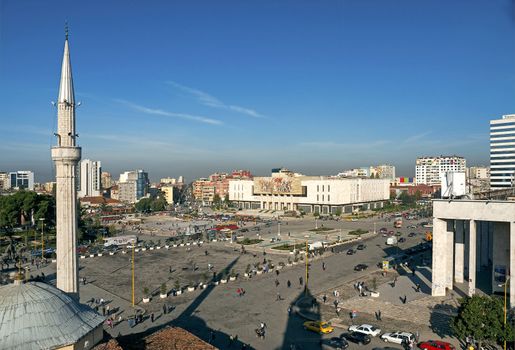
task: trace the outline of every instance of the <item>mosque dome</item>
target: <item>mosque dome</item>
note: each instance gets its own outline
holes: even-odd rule
[[[80,349],[88,349],[101,339],[103,330],[102,325],[105,319],[87,305],[81,304],[70,297],[60,290],[48,284],[36,282],[11,284],[0,287],[0,348],[6,350],[21,349],[25,350],[56,349],[75,344],[74,349],[78,343],[82,343]]]

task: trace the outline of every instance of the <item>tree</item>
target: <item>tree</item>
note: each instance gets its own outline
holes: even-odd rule
[[[215,194],[213,198],[213,205],[215,208],[219,208],[221,203],[221,199],[219,194]]]
[[[510,341],[514,339],[514,333],[509,321],[504,329],[504,306],[500,299],[494,297],[473,295],[475,296],[460,299],[460,305],[458,311],[458,315],[454,317],[451,323],[451,327],[456,337],[463,339],[471,335],[478,344],[480,350],[482,342]]]
[[[341,208],[337,208],[335,212],[335,215],[339,217],[339,215],[340,217],[342,213],[342,209]]]
[[[150,198],[141,198],[135,205],[135,207],[136,211],[145,213],[150,212],[152,203],[152,199]]]
[[[227,192],[224,197],[224,204],[226,207],[230,207],[231,205],[231,203],[229,199],[229,195]]]

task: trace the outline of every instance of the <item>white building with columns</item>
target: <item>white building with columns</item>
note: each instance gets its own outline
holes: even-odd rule
[[[486,290],[494,292],[502,292],[507,278],[511,275],[511,271],[515,271],[515,201],[479,200],[433,200],[433,254],[432,277],[432,296],[444,296],[447,289],[452,290],[455,283],[468,283],[467,290],[470,296],[475,293],[478,273],[490,274],[491,286]],[[508,281],[509,293],[515,296],[515,281]],[[515,298],[510,298],[510,306],[515,308]]]
[[[291,172],[285,169],[278,169],[273,172],[271,177],[257,177],[253,179],[229,180],[229,200],[241,208],[246,209],[285,210],[301,210],[307,213],[318,212],[324,214],[334,214],[339,211],[343,213],[350,213],[356,210],[364,210],[382,207],[384,201],[389,199],[390,180],[386,179],[348,178],[336,178],[320,176],[305,176]]]

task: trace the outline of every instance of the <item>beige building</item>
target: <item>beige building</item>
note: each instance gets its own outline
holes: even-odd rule
[[[114,185],[113,184],[111,173],[107,172],[102,171],[101,176],[101,185],[103,189],[107,189]]]
[[[0,190],[4,190],[9,189],[9,176],[7,172],[0,172]]]
[[[163,186],[162,185],[161,190],[164,194],[166,200],[168,204],[172,205],[174,202],[174,193],[173,195],[174,190],[174,186]]]
[[[272,177],[256,177],[252,180],[229,180],[229,199],[241,208],[252,209],[279,210],[301,210],[307,213],[318,212],[325,214],[340,212],[344,213],[350,213],[356,210],[364,210],[382,207],[384,201],[389,199],[390,180],[386,179],[352,178],[333,178],[321,176],[305,176],[293,173],[284,168],[272,173]]]

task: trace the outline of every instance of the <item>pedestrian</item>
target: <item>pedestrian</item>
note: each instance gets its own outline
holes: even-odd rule
[[[105,316],[106,310],[105,306],[102,306],[102,315]]]
[[[275,285],[277,288],[280,283],[277,278],[275,281]]]
[[[322,268],[324,272],[326,270],[326,266],[325,262],[322,262]]]
[[[290,288],[291,287],[291,283],[290,280],[287,280],[287,287]]]
[[[150,316],[152,324],[154,321],[154,313],[151,313],[151,316]]]
[[[163,304],[162,311],[163,309],[163,314],[166,315],[167,311],[167,305],[165,304]]]
[[[279,292],[278,292],[276,297],[276,301],[278,301],[282,300],[282,298]]]
[[[337,317],[340,317],[340,314],[341,308],[337,307],[335,310],[335,311],[337,315]]]
[[[335,310],[338,306],[338,300],[334,300],[333,305],[335,306]]]
[[[280,270],[275,270],[276,274],[276,276],[278,276],[280,272],[278,271]]]
[[[302,276],[300,277],[299,278],[299,283],[302,287],[303,283],[303,279]]]
[[[381,310],[378,310],[377,315],[378,321],[381,321]]]
[[[418,284],[416,286],[416,292],[420,292],[421,288],[421,286],[422,285]]]
[[[213,331],[210,332],[209,340],[209,344],[212,344],[215,339],[215,335]]]
[[[415,268],[413,265],[412,270],[412,276],[415,276]]]
[[[405,295],[402,301],[404,305],[405,303],[406,305],[407,300],[407,296]]]
[[[106,311],[108,317],[110,314],[110,305],[108,304],[106,308]]]
[[[229,341],[228,346],[231,347],[232,347],[232,346],[234,339],[232,335],[229,336]]]
[[[327,299],[327,295],[325,294],[323,295],[323,299],[324,305],[326,303]]]
[[[172,273],[172,268],[170,265],[169,269],[169,273]]]

